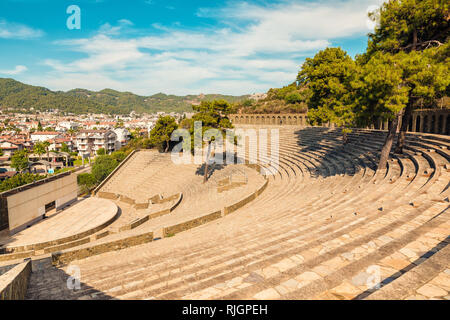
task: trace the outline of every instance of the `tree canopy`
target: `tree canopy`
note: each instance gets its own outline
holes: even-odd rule
[[[379,51],[393,53],[406,50],[423,50],[433,46],[439,46],[446,42],[449,35],[449,5],[448,1],[442,0],[391,0],[383,3],[380,9],[374,12],[369,15],[373,20],[379,22],[374,32],[369,34],[368,48],[367,52],[369,56]]]
[[[203,101],[199,106],[193,106],[194,111],[197,111],[190,121],[186,121],[182,124],[185,126],[189,125],[189,131],[191,135],[191,150],[194,151],[194,148],[201,148],[201,145],[194,145],[195,141],[204,141],[201,139],[205,136],[205,132],[211,129],[216,129],[223,134],[225,134],[225,130],[233,128],[232,124],[227,115],[232,111],[232,107],[226,100],[215,100],[213,101]],[[197,132],[194,127],[195,122],[201,122],[202,126],[202,132]],[[201,135],[200,139],[195,139],[196,135],[198,136]],[[212,141],[215,139],[211,137]]]
[[[157,146],[160,151],[168,152],[170,145],[170,140],[172,132],[178,128],[178,126],[174,118],[170,116],[163,116],[158,119],[156,123],[154,128],[150,131],[150,141],[153,145]]]
[[[33,148],[33,152],[39,156],[39,158],[46,152],[46,148],[44,144],[41,142],[36,142]]]
[[[379,11],[370,16],[379,18],[379,24],[370,36],[367,53],[357,56],[354,61],[346,52],[339,48],[328,48],[319,52],[312,58],[307,58],[296,78],[300,84],[307,88],[308,118],[311,124],[319,125],[329,122],[345,128],[356,126],[364,127],[373,124],[379,119],[392,121],[387,139],[382,151],[379,168],[384,168],[391,147],[397,124],[401,123],[400,132],[396,150],[401,153],[408,120],[413,109],[420,103],[430,106],[435,105],[436,100],[449,94],[450,80],[450,70],[448,11],[449,5],[441,1],[390,0],[384,3]]]
[[[307,58],[300,71],[297,79],[300,84],[307,86],[310,93],[308,101],[308,118],[312,124],[319,125],[329,122],[334,123],[338,126],[348,127],[352,125],[354,121],[354,104],[355,102],[354,91],[358,74],[358,67],[351,57],[341,48],[328,48],[319,52],[312,58]]]
[[[96,152],[96,154],[100,156],[101,155],[106,155],[106,151],[105,148],[99,148]]]
[[[17,172],[21,172],[27,169],[28,169],[29,165],[28,159],[28,155],[26,150],[21,150],[16,152],[15,152],[13,156],[11,158],[11,167],[15,168]]]
[[[96,158],[91,170],[92,174],[97,182],[99,183],[102,181],[117,167],[118,163],[115,159],[108,155],[101,155]]]
[[[0,183],[0,192],[8,191],[9,190],[40,180],[46,177],[42,175],[38,175],[27,173],[19,173],[12,177],[1,182]]]

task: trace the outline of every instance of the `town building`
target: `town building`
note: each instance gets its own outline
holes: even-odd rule
[[[80,155],[84,155],[88,154],[94,156],[99,149],[104,148],[108,154],[116,150],[116,145],[117,135],[114,131],[110,130],[81,130],[78,134],[76,138],[76,143],[78,151]]]
[[[116,144],[116,151],[126,145],[131,138],[131,134],[127,129],[123,128],[116,128],[113,130],[117,137]]]
[[[35,132],[31,133],[31,140],[34,142],[42,142],[54,139],[61,138],[62,138],[62,134],[58,132],[51,131],[47,132],[43,131],[45,132]]]

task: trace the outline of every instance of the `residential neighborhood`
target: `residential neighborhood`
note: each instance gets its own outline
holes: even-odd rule
[[[177,119],[184,117],[190,117],[190,114],[167,113],[161,112],[154,114],[139,115],[132,113],[128,116],[113,116],[102,114],[91,114],[79,116],[71,115],[61,115],[58,110],[52,110],[45,112],[32,114],[24,113],[4,113],[0,110],[0,182],[15,175],[15,170],[11,165],[11,158],[18,151],[27,150],[30,163],[30,171],[36,173],[52,173],[56,170],[69,166],[83,165],[96,156],[99,150],[104,149],[107,155],[124,147],[134,135],[148,136],[150,131],[154,126],[159,117],[166,115],[170,115]],[[41,154],[35,154],[34,145],[45,142],[46,150]]]

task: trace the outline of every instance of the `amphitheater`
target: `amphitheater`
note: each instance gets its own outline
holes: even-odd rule
[[[450,283],[450,139],[449,135],[409,132],[404,154],[391,154],[387,170],[375,170],[386,131],[371,129],[355,129],[349,136],[351,141],[344,146],[339,129],[298,125],[245,125],[239,127],[279,129],[278,167],[273,166],[269,156],[258,159],[257,165],[248,162],[213,167],[208,182],[204,184],[201,167],[194,164],[178,165],[172,162],[169,155],[147,150],[135,151],[97,188],[94,195],[16,235],[2,244],[0,262],[0,291],[3,278],[16,279],[15,287],[29,279],[22,295],[27,299],[341,299],[450,299]],[[68,283],[75,269],[78,273],[80,288],[69,288]],[[257,146],[253,145],[247,151],[247,156]],[[274,155],[272,150],[266,150],[268,155]]]

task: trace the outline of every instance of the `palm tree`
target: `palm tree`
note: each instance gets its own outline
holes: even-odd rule
[[[50,163],[49,158],[49,149],[50,143],[49,141],[45,141],[44,140],[43,145],[47,153],[47,161],[49,161]]]
[[[37,154],[38,155],[40,160],[41,160],[42,153],[43,154],[44,154],[46,150],[45,151],[45,147],[43,143],[41,142],[37,142],[34,146],[33,150],[35,154]]]

